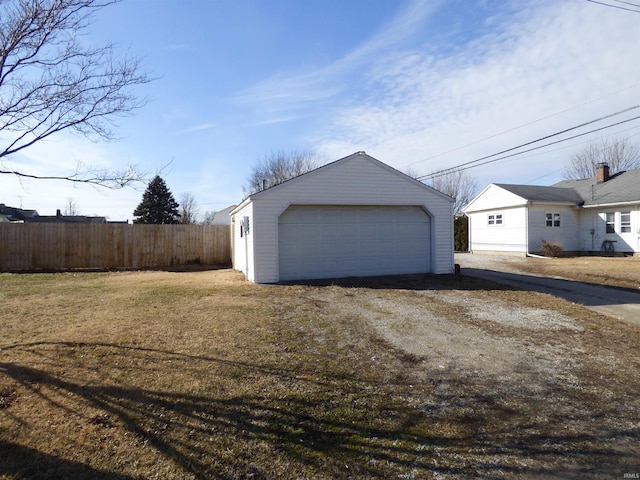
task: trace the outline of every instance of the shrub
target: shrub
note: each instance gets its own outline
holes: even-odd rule
[[[463,252],[464,251],[468,251],[468,217],[464,216],[454,217],[454,245],[455,251]]]
[[[544,256],[549,257],[559,257],[562,252],[562,248],[560,244],[556,242],[548,242],[543,240],[541,244],[541,251]]]

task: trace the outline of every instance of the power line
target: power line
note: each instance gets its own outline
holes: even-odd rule
[[[462,171],[491,163],[516,156],[563,142],[596,132],[635,120],[640,119],[640,115],[632,118],[625,120],[603,127],[569,137],[525,150],[521,152],[518,152],[502,157],[496,159],[488,160],[484,162],[462,168],[458,168],[454,167],[448,171],[444,171],[436,172],[433,174],[417,178],[420,180],[427,178],[433,178],[448,174],[449,173]]]
[[[408,167],[445,155],[452,153],[502,135],[519,129],[554,117],[599,101],[611,96],[616,95],[620,93],[640,86],[640,83],[636,83],[623,88],[606,94],[599,97],[548,115],[500,132],[458,147],[406,165],[404,166]]]
[[[614,5],[594,0],[585,0],[588,2],[601,5],[606,6],[613,8],[619,9],[636,13],[640,13],[640,10],[636,10],[616,5]],[[624,3],[628,3],[626,2],[621,2]],[[629,4],[632,5],[634,4]]]
[[[635,3],[631,2],[629,2],[621,0],[612,0],[614,1],[625,4],[640,8],[640,4]]]
[[[477,166],[483,165],[490,162],[479,163],[490,158],[522,148],[548,139],[586,126],[630,111],[635,109],[640,108],[640,104],[590,121],[589,121],[540,138],[493,154],[482,157],[478,159],[463,163],[456,166],[440,170],[417,178],[419,180],[437,177],[456,171],[460,171]],[[499,158],[502,159],[507,158],[534,150],[542,147],[538,147]],[[586,133],[591,133],[610,127],[604,127]],[[566,140],[579,137],[583,134],[567,138]],[[560,142],[553,142],[544,146],[552,145]]]

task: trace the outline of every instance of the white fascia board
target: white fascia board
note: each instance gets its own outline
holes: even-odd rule
[[[627,202],[607,203],[600,204],[590,205],[583,205],[580,207],[586,209],[603,208],[611,208],[623,206],[631,206],[635,205],[640,207],[640,201],[631,201]]]
[[[251,196],[250,196],[245,199],[238,205],[235,208],[229,212],[229,216],[233,217],[237,211],[241,210],[244,207],[251,202]]]

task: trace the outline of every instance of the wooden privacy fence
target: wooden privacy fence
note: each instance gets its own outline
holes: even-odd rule
[[[230,263],[230,227],[222,225],[152,225],[128,224],[10,223],[0,223],[0,270],[42,270],[148,268],[191,264],[226,265]]]

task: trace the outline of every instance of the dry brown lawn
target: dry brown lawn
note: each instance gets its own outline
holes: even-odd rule
[[[596,256],[586,257],[550,258],[541,259],[535,258],[528,258],[526,262],[517,264],[517,268],[526,272],[581,281],[591,283],[627,288],[636,290],[640,289],[640,257],[600,257]]]
[[[0,479],[158,479],[507,478],[619,478],[640,472],[639,336],[637,329],[551,297],[503,288],[470,278],[425,276],[327,285],[258,286],[244,281],[241,275],[230,271],[28,274],[0,274],[1,309],[0,364]],[[491,366],[495,349],[500,350],[500,369]],[[425,344],[410,343],[419,333]],[[483,304],[485,317],[476,313]]]

